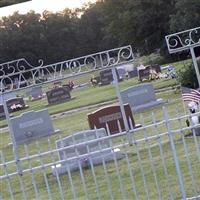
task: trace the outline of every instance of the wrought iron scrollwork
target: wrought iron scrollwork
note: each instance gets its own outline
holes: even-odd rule
[[[167,44],[169,52],[170,53],[174,53],[180,51],[185,50],[191,47],[195,47],[200,46],[200,27],[198,27],[196,28],[184,31],[169,35],[165,37]]]
[[[91,72],[91,71],[103,68],[111,67],[133,61],[134,58],[131,46],[126,46],[105,51],[85,56],[61,62],[48,65],[44,65],[43,60],[39,60],[37,67],[30,64],[23,58],[18,60],[14,60],[9,62],[0,64],[0,92],[4,92],[16,90],[20,89],[22,87],[31,87],[43,83],[48,82],[55,81],[59,79],[70,77],[76,74]]]

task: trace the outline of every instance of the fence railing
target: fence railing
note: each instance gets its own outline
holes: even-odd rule
[[[68,136],[67,141],[73,142],[65,146],[66,139],[62,133],[28,144],[20,145],[18,147],[19,152],[21,171],[17,171],[16,162],[13,158],[11,144],[3,149],[1,153],[0,175],[1,185],[1,194],[3,199],[196,199],[200,198],[200,176],[199,172],[200,160],[200,124],[193,125],[191,120],[194,116],[198,116],[200,112],[193,114],[184,114],[177,108],[173,117],[170,117],[170,110],[163,107],[162,115],[156,115],[153,111],[148,117],[141,114],[140,119],[141,127],[136,129],[132,126],[129,133],[120,131],[118,134],[110,135],[107,129],[106,134],[100,137],[97,128],[95,131],[95,139],[78,142],[75,142],[76,138],[80,137],[80,134],[76,135]],[[63,141],[63,147],[58,147],[56,141]],[[185,122],[188,118],[191,122],[189,127]],[[129,144],[130,135],[132,138],[132,145]],[[63,155],[66,159],[61,159],[60,151]],[[177,164],[180,171],[177,174]],[[119,130],[122,130],[118,122]]]
[[[22,88],[31,87],[38,85],[68,78],[68,77],[72,77],[90,72],[104,68],[106,68],[123,64],[130,62],[134,60],[132,49],[130,45],[122,47],[108,50],[92,54],[85,56],[47,65],[44,65],[43,60],[39,60],[38,63],[39,66],[34,66],[27,62],[24,58],[0,64],[0,91],[1,93],[19,90]]]

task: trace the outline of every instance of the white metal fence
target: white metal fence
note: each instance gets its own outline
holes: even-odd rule
[[[185,121],[195,115],[199,115],[200,113],[186,115],[177,107],[173,112],[173,118],[171,114],[172,111],[165,107],[158,113],[141,114],[139,123],[143,126],[137,129],[132,129],[128,132],[122,132],[114,135],[110,135],[107,129],[107,136],[85,142],[64,147],[57,149],[55,141],[66,137],[62,133],[28,144],[18,145],[19,160],[15,161],[12,150],[12,143],[4,148],[1,153],[0,175],[1,185],[1,198],[4,199],[200,199],[200,175],[199,171],[200,163],[200,138],[197,132],[200,128],[199,124],[194,126],[191,122],[188,128]],[[101,165],[95,165],[90,157],[91,153],[89,147],[91,143],[101,145],[103,144],[99,141],[109,141],[109,144],[112,149],[119,149],[123,156],[120,160],[113,153],[113,161],[107,161],[101,150],[94,151],[93,154],[100,153]],[[75,149],[77,155],[68,159],[68,161],[76,159],[78,170],[74,171],[67,168],[65,173],[61,175],[57,171],[53,176],[52,165],[56,171],[56,165],[63,164],[67,160],[60,160],[58,154],[60,150]],[[81,146],[88,147],[87,152],[80,155],[76,150]],[[87,165],[83,165],[84,158],[87,158]],[[130,135],[133,142],[130,145]]]

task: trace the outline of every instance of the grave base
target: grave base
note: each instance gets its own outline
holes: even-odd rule
[[[165,103],[163,99],[157,99],[156,101],[152,101],[145,104],[133,107],[130,109],[134,112],[139,112],[144,110],[150,108],[160,105],[161,105]]]
[[[113,149],[108,149],[93,153],[85,156],[86,157],[81,156],[81,158],[75,158],[60,164],[55,165],[57,166],[52,166],[52,171],[54,176],[56,176],[56,172],[59,175],[67,173],[69,169],[70,172],[79,170],[79,166],[81,166],[81,168],[86,168],[91,166],[91,161],[94,166],[97,165],[99,165],[103,163],[103,161],[105,162],[114,161],[115,157],[118,161],[118,159],[122,159],[124,156],[123,152],[122,154],[119,148],[112,150]]]
[[[196,128],[195,129],[194,127],[193,132],[196,136],[200,136],[200,127]]]

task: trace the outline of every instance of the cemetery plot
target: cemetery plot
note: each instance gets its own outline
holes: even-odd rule
[[[8,109],[9,112],[14,112],[28,107],[28,105],[26,105],[24,99],[21,97],[15,97],[17,98],[13,98],[6,101],[6,102]]]
[[[1,96],[0,99],[0,119],[3,118],[7,117],[5,115],[5,114],[3,106],[3,104],[5,102],[9,100],[10,99],[16,99],[16,93],[14,92],[10,92],[12,93],[6,93],[5,92],[4,97]],[[7,109],[11,112],[13,112],[9,110],[11,109]],[[4,102],[3,102],[3,97],[4,98],[4,101]],[[8,107],[8,104],[7,105]]]
[[[94,86],[95,86],[99,85],[101,80],[100,77],[101,76],[94,76],[96,77],[92,77],[90,80],[91,84]]]
[[[71,97],[69,89],[66,87],[60,87],[56,88],[53,88],[53,89],[49,91],[48,90],[46,94],[49,106],[50,105],[62,103],[71,99]]]
[[[58,130],[54,130],[52,122],[49,114],[47,109],[39,111],[36,112],[34,111],[26,112],[19,116],[11,118],[10,120],[13,131],[14,138],[17,145],[20,144],[33,142],[31,141],[44,137],[49,136],[58,132]]]
[[[120,107],[119,105],[113,105],[105,107],[104,107],[92,113],[88,114],[88,119],[89,127],[92,129],[99,128],[103,128],[107,129],[107,125],[108,126],[109,132],[110,134],[114,134],[122,132],[120,131],[125,131],[125,127],[121,112]],[[127,121],[128,121],[129,128],[133,127],[135,128],[140,127],[140,125],[136,125],[134,119],[132,115],[132,112],[130,107],[129,104],[125,104],[124,107]]]
[[[59,160],[65,161],[55,166],[52,166],[53,174],[56,175],[56,173],[61,174],[65,173],[69,170],[70,171],[74,171],[79,170],[79,169],[84,167],[88,167],[92,165],[97,165],[102,164],[103,160],[105,162],[111,161],[115,159],[120,159],[124,157],[122,153],[121,154],[120,149],[113,149],[110,144],[109,140],[105,138],[105,139],[98,141],[98,139],[108,136],[104,128],[100,128],[102,129],[91,130],[87,130],[79,132],[67,137],[57,141],[56,142],[57,149],[61,149],[58,152],[59,156]],[[62,149],[62,148],[66,148],[67,149]]]
[[[117,73],[119,80],[120,81],[124,80],[126,77],[126,71],[124,67],[117,67],[119,68],[115,68],[117,69]]]
[[[108,85],[112,83],[113,83],[114,78],[113,80],[113,78],[112,69],[105,69],[107,70],[100,71],[100,84],[103,85]],[[118,80],[119,81],[123,80],[121,76],[121,79],[118,71],[116,68],[116,72]],[[122,77],[122,71],[120,70],[119,70],[121,74]],[[124,74],[124,70],[123,69],[123,74]]]
[[[132,69],[134,70],[128,71],[128,78],[133,78],[138,77],[138,72],[136,68]]]
[[[35,87],[30,89],[32,90],[28,91],[27,91],[26,95],[27,93],[27,96],[30,96],[32,100],[38,100],[42,98],[43,96],[42,87],[40,86]]]
[[[111,69],[106,69],[108,70],[101,71],[100,74],[101,85],[107,85],[112,83],[113,82],[113,78],[112,71]]]
[[[141,82],[145,80],[148,80],[152,78],[153,79],[158,79],[159,77],[159,73],[161,73],[161,69],[159,65],[148,65],[150,66],[145,66],[140,68],[139,66],[138,69],[138,77]]]
[[[156,99],[155,93],[154,90],[153,85],[149,83],[145,83],[147,84],[141,84],[136,86],[130,87],[126,89],[121,91],[121,94],[122,100],[124,104],[126,103],[130,104],[131,110],[135,112],[141,111],[151,107],[163,104],[165,102],[161,99]]]

